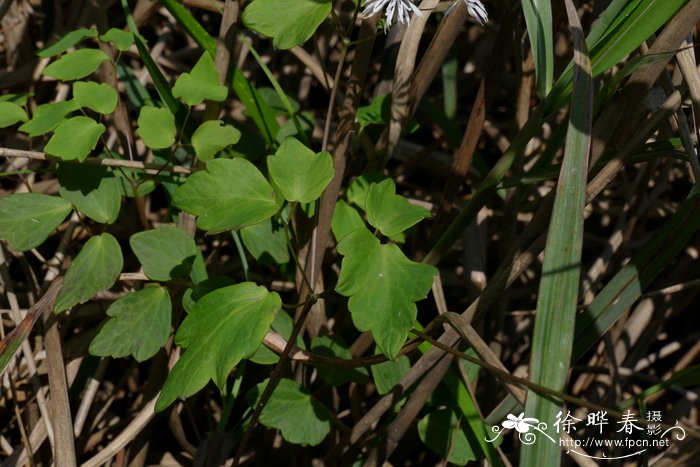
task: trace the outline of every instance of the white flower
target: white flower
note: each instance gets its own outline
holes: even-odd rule
[[[411,11],[418,16],[422,16],[421,12],[411,0],[368,0],[365,6],[363,13],[368,16],[372,16],[383,10],[386,6],[386,23],[387,27],[390,27],[395,16],[397,17],[399,23],[408,23],[410,19],[410,15],[409,14]]]
[[[484,5],[481,0],[454,0],[453,3],[448,10],[448,13],[461,1],[464,3],[467,8],[469,15],[475,18],[478,23],[483,26],[488,22],[488,15]]]
[[[527,433],[532,425],[538,423],[538,420],[534,418],[524,418],[524,413],[522,413],[517,417],[511,414],[506,415],[508,420],[502,422],[502,426],[507,429],[515,429],[520,433]]]

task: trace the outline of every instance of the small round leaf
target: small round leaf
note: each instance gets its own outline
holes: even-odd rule
[[[97,49],[80,49],[73,52],[69,53],[47,66],[43,73],[46,76],[52,77],[59,80],[68,81],[84,78],[92,73],[98,68],[100,64],[111,59],[105,53]]]
[[[104,114],[108,114],[113,112],[117,105],[118,97],[117,93],[113,87],[105,83],[100,84],[93,82],[78,81],[73,83],[73,96],[75,101],[82,107],[86,107],[99,113]]]
[[[27,114],[23,107],[11,102],[0,102],[0,128],[4,128],[12,125],[18,122],[26,122],[28,118]]]
[[[117,49],[123,52],[129,50],[134,43],[134,37],[132,33],[127,31],[122,30],[117,28],[111,28],[104,34],[99,36],[100,40],[114,44]]]
[[[30,120],[19,127],[19,131],[27,133],[30,137],[34,137],[42,135],[56,128],[59,124],[63,122],[66,116],[72,112],[80,108],[79,104],[72,100],[39,105],[35,110],[33,116]]]
[[[0,198],[0,238],[8,242],[14,251],[26,251],[36,247],[43,243],[46,239],[63,221],[71,210],[71,203],[59,197],[35,193],[14,194]]]
[[[142,107],[138,121],[138,128],[137,132],[147,146],[152,149],[162,149],[171,146],[175,141],[177,131],[173,114],[168,109],[149,106]]]
[[[83,116],[78,116],[66,120],[57,127],[54,134],[49,141],[44,149],[46,154],[52,155],[64,160],[75,160],[84,161],[92,150],[96,147],[99,138],[105,130],[104,125],[96,122],[91,118]]]
[[[191,140],[198,158],[203,161],[207,161],[213,159],[216,154],[223,149],[238,142],[241,136],[240,131],[230,125],[226,125],[220,120],[204,122],[194,133]]]
[[[173,97],[181,98],[190,106],[198,105],[205,100],[210,100],[220,102],[226,99],[227,95],[227,88],[219,83],[220,77],[213,60],[206,51],[201,57],[190,73],[183,73],[177,80],[172,90]]]
[[[325,188],[334,176],[332,157],[327,151],[315,153],[296,139],[290,137],[285,140],[273,156],[268,157],[267,162],[270,175],[288,201],[296,201],[304,203],[312,202],[319,198]]]

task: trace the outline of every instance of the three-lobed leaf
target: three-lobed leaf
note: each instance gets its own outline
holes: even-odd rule
[[[406,339],[409,330],[413,327],[417,312],[415,302],[426,297],[437,272],[434,267],[409,260],[395,244],[383,245],[366,229],[358,229],[344,237],[337,246],[338,252],[343,256],[341,271],[336,290],[340,294],[350,298],[348,304],[355,326],[361,331],[371,331],[380,350],[391,359],[395,358]]]
[[[123,266],[122,251],[116,239],[110,233],[105,233],[90,238],[85,244],[68,269],[65,275],[64,284],[54,304],[54,312],[62,312],[79,303],[83,303],[93,297],[97,292],[110,288],[118,278]]]
[[[212,120],[205,122],[199,126],[192,136],[191,141],[198,159],[205,162],[213,159],[216,154],[223,149],[238,142],[241,137],[240,131],[230,125],[225,124],[219,120]]]
[[[175,83],[172,90],[173,96],[180,98],[187,104],[191,106],[197,105],[207,100],[220,102],[225,100],[227,96],[227,88],[220,84],[220,77],[214,62],[209,53],[205,52],[190,72],[181,74]]]
[[[111,58],[99,49],[80,49],[63,56],[56,61],[48,65],[43,72],[44,75],[65,81],[69,81],[83,78],[91,74],[104,62]]]
[[[4,128],[15,124],[19,122],[26,122],[28,119],[27,113],[23,107],[13,102],[0,102],[0,128]]]
[[[387,178],[380,172],[367,172],[369,173],[364,173],[357,177],[350,185],[347,190],[347,197],[349,202],[359,207],[363,210],[366,210],[366,200],[369,187],[374,183],[379,183]]]
[[[99,36],[100,40],[111,43],[120,51],[124,52],[129,50],[134,43],[134,37],[131,32],[122,30],[117,28],[110,28],[106,33]]]
[[[366,368],[318,367],[316,370],[321,378],[332,386],[340,386],[348,382],[352,381],[359,384],[366,384],[368,381],[368,372]],[[311,351],[315,354],[323,356],[347,360],[351,360],[353,356],[349,348],[339,335],[328,336],[328,335],[313,337],[311,344]]]
[[[121,193],[119,181],[107,167],[93,165],[64,162],[59,165],[57,172],[61,197],[71,202],[76,209],[97,222],[111,224],[117,219],[121,206]]]
[[[186,182],[177,189],[173,198],[173,203],[182,210],[198,216],[197,221],[198,227],[209,232],[217,232],[233,229],[239,229],[247,225],[252,225],[267,219],[276,213],[280,204],[274,189],[260,172],[251,162],[239,157],[232,159],[215,159],[207,162],[206,171],[199,171],[190,176]]]
[[[166,281],[188,277],[190,273],[195,260],[200,253],[199,249],[192,238],[182,230],[170,225],[162,225],[156,229],[137,233],[132,236],[129,242],[135,254],[143,266],[145,275],[153,280]]]
[[[342,200],[339,200],[336,205],[333,213],[332,224],[331,226],[333,234],[338,242],[339,241],[346,236],[356,230],[365,228],[365,224],[361,216],[357,210]]]
[[[280,189],[286,200],[307,203],[314,201],[320,197],[323,191],[334,176],[333,162],[330,154],[326,151],[315,153],[296,139],[290,137],[285,140],[273,156],[268,156],[267,163],[271,178]]]
[[[156,411],[162,411],[178,398],[186,398],[203,388],[212,379],[221,390],[225,388],[228,374],[242,359],[250,357],[258,349],[277,312],[282,307],[279,295],[251,282],[246,282],[213,291],[197,301],[193,309],[180,326],[176,335],[176,343],[186,350],[171,371],[164,385],[156,405]]]
[[[138,128],[137,133],[142,139],[145,145],[152,149],[163,149],[172,145],[175,141],[177,130],[175,123],[175,118],[171,112],[167,109],[150,106],[143,106],[140,111],[138,122]]]
[[[279,49],[288,49],[302,44],[311,37],[318,27],[330,13],[332,6],[331,0],[255,0],[247,6],[242,15],[242,20],[245,26],[263,35],[273,38],[273,45]]]
[[[396,189],[393,180],[387,179],[379,183],[372,183],[368,189],[365,207],[368,222],[388,237],[395,236],[424,219],[430,217],[430,211],[422,207],[412,204],[404,197],[395,193]]]
[[[95,148],[100,137],[105,132],[105,126],[88,117],[82,116],[76,116],[68,119],[59,124],[55,130],[54,134],[50,139],[44,149],[45,153],[51,155],[55,156],[63,160],[73,160],[84,161],[93,149]]]
[[[7,241],[11,248],[17,251],[27,251],[40,245],[63,221],[71,210],[71,203],[59,197],[35,193],[19,193],[0,198],[0,239]]]
[[[283,226],[274,218],[270,218],[259,223],[245,227],[240,230],[241,239],[246,248],[255,259],[260,260],[271,259],[277,264],[284,264],[290,261],[285,231]]]
[[[402,356],[394,360],[386,361],[371,367],[374,384],[376,385],[377,391],[380,395],[388,394],[393,388],[408,372],[411,368],[410,360],[406,356]]]
[[[34,137],[45,134],[54,129],[65,120],[65,116],[81,107],[75,100],[69,100],[39,105],[35,110],[33,116],[30,120],[19,127],[19,131],[27,133],[30,137]]]
[[[117,358],[132,355],[137,361],[142,362],[152,357],[166,342],[170,333],[171,313],[172,306],[167,289],[160,286],[151,284],[138,291],[127,294],[110,305],[106,312],[111,317],[100,330],[90,344],[89,351],[92,355]]]
[[[419,435],[424,444],[448,461],[457,465],[464,465],[471,461],[477,460],[477,456],[466,435],[463,428],[468,422],[462,418],[458,418],[454,411],[450,409],[441,409],[430,413],[423,417],[418,423],[417,427]]]
[[[318,445],[323,441],[330,431],[331,425],[331,415],[328,409],[309,393],[307,389],[297,382],[283,378],[274,389],[269,400],[261,412],[260,421],[264,426],[280,430],[283,437],[286,441],[296,444]],[[269,381],[265,381],[252,388],[246,397],[252,406],[256,405]]]
[[[73,83],[73,96],[76,103],[82,107],[86,107],[99,113],[104,114],[110,114],[115,110],[118,100],[118,95],[114,88],[108,84],[104,83],[87,82],[81,81],[77,81]]]

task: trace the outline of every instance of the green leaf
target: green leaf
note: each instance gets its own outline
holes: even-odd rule
[[[204,280],[198,283],[192,288],[187,289],[183,295],[182,302],[183,307],[187,313],[191,313],[196,302],[208,294],[218,289],[229,286],[235,285],[236,281],[230,277],[222,276],[218,276]]]
[[[269,328],[277,311],[281,308],[281,300],[277,293],[268,290],[251,282],[247,282],[215,290],[197,301],[191,313],[185,318],[176,335],[176,344],[187,349],[170,372],[156,405],[156,412],[167,408],[176,398],[186,398],[203,388],[211,378],[220,389],[225,389],[228,374],[242,359],[251,356],[258,348]]]
[[[46,239],[63,221],[72,209],[70,203],[59,197],[35,193],[22,193],[7,196],[0,198],[0,239],[7,241],[11,248],[16,251],[26,251],[36,247],[43,243]]]
[[[398,353],[415,321],[417,313],[415,302],[425,298],[431,288],[433,279],[437,272],[434,267],[409,260],[396,245],[382,245],[366,228],[355,231],[343,238],[337,247],[339,253],[344,256],[341,266],[341,271],[336,290],[340,294],[350,298],[348,305],[355,325],[361,331],[371,331],[379,348],[384,354],[393,359]]]
[[[337,241],[339,241],[347,235],[358,229],[365,228],[365,224],[358,211],[344,201],[343,200],[339,200],[336,205],[333,213],[332,224],[332,231]]]
[[[140,57],[152,80],[158,94],[165,105],[172,113],[178,117],[178,121],[184,122],[185,118],[184,106],[173,96],[170,84],[163,74],[160,69],[151,56],[143,41],[138,36],[134,36],[137,49]],[[178,116],[182,115],[181,120]]]
[[[295,444],[305,444],[314,446],[320,444],[330,432],[331,426],[331,415],[327,408],[316,399],[300,384],[288,379],[283,378],[279,382],[261,413],[260,422],[266,427],[280,430],[283,437],[287,442]],[[253,407],[260,398],[269,380],[266,380],[251,389],[245,397]]]
[[[278,132],[275,136],[275,140],[280,144],[290,137],[296,137],[308,141],[310,140],[315,124],[315,117],[312,112],[304,111],[299,114],[295,115],[281,126]]]
[[[244,75],[240,68],[235,68],[232,84],[235,93],[244,105],[246,110],[246,114],[249,115],[260,131],[266,142],[271,145],[275,142],[275,136],[281,127],[275,118],[274,112],[270,108],[259,92]]]
[[[76,102],[82,107],[86,107],[99,113],[104,114],[110,114],[115,110],[118,100],[118,95],[114,88],[104,82],[100,84],[93,82],[78,81],[73,83],[73,96]]]
[[[191,141],[196,154],[199,159],[206,162],[213,159],[216,154],[223,149],[238,142],[241,137],[240,131],[230,125],[226,125],[219,119],[214,121],[208,121],[199,126],[192,136]]]
[[[274,87],[259,87],[257,90],[260,96],[269,107],[276,117],[280,117],[289,116],[288,110],[286,104],[290,105],[293,114],[298,114],[301,109],[301,104],[295,99],[285,93],[284,100]]]
[[[188,277],[195,259],[199,253],[199,249],[192,238],[183,231],[171,225],[162,225],[157,229],[137,233],[132,235],[129,242],[133,251],[143,266],[145,275],[153,280],[166,281]]]
[[[379,183],[387,178],[380,172],[369,172],[361,175],[352,182],[348,188],[347,195],[348,201],[366,211],[366,200],[369,187],[374,183]]]
[[[673,374],[670,378],[665,380],[646,389],[640,393],[629,398],[618,405],[619,410],[625,410],[629,409],[653,395],[661,392],[670,387],[684,387],[697,386],[700,382],[700,366],[695,365],[679,371]]]
[[[289,49],[302,44],[312,36],[318,27],[330,13],[333,3],[329,0],[255,0],[244,9],[242,20],[246,27],[273,39],[273,46],[279,49]]]
[[[689,1],[685,0],[613,0],[594,25],[586,41],[590,52],[593,77],[598,77],[631,53],[672,18]],[[562,106],[567,104],[572,90],[573,66],[573,60],[558,79],[544,103],[545,116],[555,112]]]
[[[591,65],[577,12],[568,1],[566,7],[572,31],[575,68],[569,120],[562,166],[558,181],[544,255],[530,355],[530,381],[556,391],[564,391],[570,368],[575,326],[578,310],[584,227],[584,214],[589,156],[591,144],[593,104],[593,89]],[[563,406],[562,402],[534,391],[529,391],[524,412],[539,420],[554,420]],[[520,465],[559,465],[561,457],[560,447],[550,443],[544,443],[533,446],[524,446],[521,452]]]
[[[173,114],[167,108],[159,108],[151,106],[144,106],[141,109],[138,121],[138,127],[137,134],[142,138],[145,145],[152,149],[162,149],[170,147],[175,141],[177,131]]]
[[[291,335],[294,325],[294,321],[288,313],[282,311],[277,313],[271,325],[271,329],[278,333],[284,338],[288,340]],[[260,365],[271,365],[276,364],[279,360],[279,355],[263,344],[261,344],[255,353],[250,358],[251,361]],[[299,348],[304,349],[306,348],[303,337],[298,335],[296,344]]]
[[[80,49],[73,52],[66,54],[56,61],[48,65],[43,72],[43,75],[65,81],[81,79],[91,74],[104,62],[110,60],[110,57],[98,49]]]
[[[119,181],[109,169],[102,166],[71,163],[60,163],[57,172],[60,185],[60,193],[63,198],[71,202],[79,211],[97,222],[111,224],[117,219],[121,205],[121,193]]]
[[[267,163],[271,178],[280,189],[287,200],[308,203],[314,201],[319,198],[325,188],[334,176],[332,157],[327,151],[316,153],[294,138],[287,138],[278,149],[274,156],[268,156]]]
[[[53,44],[37,52],[36,55],[42,58],[48,58],[62,53],[79,42],[90,37],[96,37],[98,34],[95,28],[86,29],[88,28],[83,28],[69,32],[66,34],[59,40]]]
[[[15,124],[19,122],[26,122],[28,118],[26,111],[21,106],[11,102],[0,102],[0,128],[4,128]]]
[[[331,368],[319,366],[317,369],[318,375],[329,384],[333,386],[339,386],[351,381],[360,384],[367,384],[368,380],[368,371],[364,368]],[[311,343],[311,351],[318,355],[347,360],[351,360],[353,357],[347,345],[340,336],[335,335],[333,336],[323,336],[315,337]]]
[[[106,33],[99,36],[100,40],[111,43],[119,50],[123,52],[129,50],[134,43],[134,36],[131,32],[122,30],[117,28],[110,28]]]
[[[215,159],[206,163],[207,170],[194,173],[175,193],[173,202],[177,207],[198,217],[197,222],[198,227],[211,233],[232,229],[237,229],[263,221],[276,213],[280,204],[274,189],[255,166],[243,158]]]
[[[42,135],[56,128],[59,124],[63,122],[66,116],[70,113],[80,108],[79,104],[73,100],[64,101],[39,105],[35,110],[32,119],[20,126],[19,131],[25,132],[31,137]]]
[[[137,361],[142,362],[152,357],[166,342],[170,333],[171,313],[171,301],[166,288],[151,284],[138,291],[130,293],[114,302],[106,311],[107,315],[111,317],[100,330],[90,344],[89,351],[92,355],[117,358],[132,355]]]
[[[190,106],[198,105],[205,100],[210,100],[220,102],[224,101],[227,96],[227,88],[220,84],[220,76],[213,60],[209,54],[205,52],[201,57],[190,73],[183,73],[176,81],[172,91],[174,96],[180,98]]]
[[[411,367],[410,361],[407,356],[402,356],[393,361],[388,361],[375,365],[371,367],[373,378],[377,391],[381,395],[388,394],[397,383],[399,383],[403,376],[407,374]]]
[[[375,97],[367,106],[359,107],[357,112],[356,119],[360,126],[360,133],[368,126],[372,124],[385,124],[389,122],[391,118],[391,110],[392,98],[391,94],[384,94]]]
[[[554,68],[553,36],[552,15],[550,0],[523,0],[522,5],[533,55],[535,68],[538,94],[542,99],[546,96],[552,87]]]
[[[453,410],[449,409],[435,411],[430,413],[420,420],[417,427],[419,435],[424,444],[451,463],[458,465],[465,465],[467,462],[476,460],[477,458],[462,428],[467,422],[465,419],[457,417]]]
[[[179,24],[198,45],[212,56],[216,56],[217,42],[197,20],[192,15],[189,11],[183,4],[181,0],[160,0],[160,3],[167,8]]]
[[[388,123],[391,119],[392,93],[376,96],[367,106],[359,107],[356,116],[356,120],[360,125],[360,132],[370,125],[377,124],[383,125]],[[406,133],[411,134],[421,127],[416,120],[412,118],[406,123]]]
[[[123,267],[123,259],[121,249],[116,239],[110,233],[104,233],[98,236],[94,236],[87,241],[66,272],[63,286],[54,305],[54,312],[62,312],[79,303],[83,303],[93,297],[97,292],[110,288],[116,282]]]
[[[10,102],[20,106],[26,106],[30,93],[33,97],[33,93],[25,92],[21,93],[13,94],[15,93],[0,95],[0,102]]]
[[[53,136],[50,139],[44,149],[45,153],[51,155],[55,156],[63,160],[72,160],[76,159],[81,162],[85,160],[92,150],[95,148],[100,137],[105,130],[105,126],[88,117],[82,116],[78,116],[63,121],[56,129]]]
[[[280,223],[273,218],[271,218],[256,224],[245,227],[240,230],[241,238],[246,248],[255,259],[259,261],[263,261],[271,259],[275,264],[285,264],[290,260],[284,228]]]
[[[430,211],[422,207],[412,204],[404,197],[395,193],[396,189],[393,180],[387,179],[378,184],[374,183],[369,187],[366,200],[366,210],[368,222],[388,237],[395,236],[424,219],[431,216]]]

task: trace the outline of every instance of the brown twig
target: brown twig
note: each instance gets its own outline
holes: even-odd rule
[[[189,175],[193,170],[180,166],[172,166],[164,167],[160,164],[154,164],[128,160],[103,158],[87,158],[82,163],[112,167],[118,167],[138,170],[142,170],[149,174],[154,174],[158,172],[167,172],[182,175]],[[38,160],[44,160],[48,161],[52,159],[43,152],[13,149],[9,148],[0,148],[0,157],[20,157]]]

